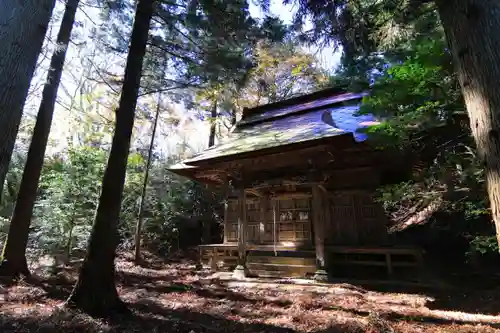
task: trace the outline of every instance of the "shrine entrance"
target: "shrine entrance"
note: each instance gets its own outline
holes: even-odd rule
[[[267,195],[260,197],[247,197],[246,208],[246,237],[247,243],[252,244],[273,245],[280,246],[312,246],[312,240],[311,196],[309,193],[295,194],[289,196],[285,195]],[[228,202],[226,228],[227,226],[226,242],[238,242],[238,210],[239,201],[231,198]]]

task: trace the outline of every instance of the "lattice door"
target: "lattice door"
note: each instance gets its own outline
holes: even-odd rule
[[[277,201],[276,214],[276,226],[277,242],[302,242],[311,240],[311,230],[310,207],[310,198],[291,198],[289,199],[281,199]]]
[[[251,242],[255,243],[259,242],[259,238],[260,232],[259,233],[260,221],[260,205],[258,200],[248,200],[246,204],[247,204],[247,232],[247,242]],[[228,227],[227,236],[229,242],[238,242],[238,226],[239,208],[239,204],[238,200],[228,200],[227,221],[227,229]]]
[[[259,200],[256,199],[252,200],[248,200],[247,203],[247,242],[256,243],[260,242],[260,231],[259,233],[260,223],[261,219],[260,204]]]
[[[226,219],[227,223],[226,227],[228,228],[227,233],[227,238],[228,242],[237,242],[238,240],[238,213],[239,215],[238,206],[238,200],[228,200],[227,215]]]

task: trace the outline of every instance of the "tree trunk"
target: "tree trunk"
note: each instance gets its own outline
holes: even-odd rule
[[[216,130],[217,112],[217,99],[215,98],[212,105],[210,123],[210,128],[209,141],[208,146],[209,148],[215,145]]]
[[[118,108],[116,112],[116,124],[110,153],[103,179],[101,194],[91,234],[89,239],[86,256],[80,269],[77,283],[67,301],[67,305],[77,308],[89,314],[100,316],[107,316],[128,310],[120,299],[117,292],[114,279],[115,271],[114,261],[118,238],[117,226],[120,213],[128,157],[141,76],[143,62],[149,33],[150,21],[152,16],[154,0],[138,0],[125,71],[123,85]]]
[[[147,186],[149,175],[150,165],[151,167],[152,154],[157,127],[160,112],[161,108],[161,93],[159,91],[156,111],[150,143],[149,147],[145,172],[141,196],[141,200],[138,214],[138,218],[136,226],[135,241],[135,261],[136,265],[139,265],[141,260],[140,252],[141,242],[141,233],[143,221],[144,202],[146,197],[147,191]]]
[[[32,139],[29,149],[16,202],[2,256],[2,263],[0,267],[0,275],[14,277],[22,275],[29,275],[26,258],[26,249],[33,209],[37,195],[37,191],[53,116],[57,93],[61,77],[79,0],[68,0],[58,35],[56,48],[50,62],[50,67],[44,88]]]
[[[237,109],[235,108],[233,108],[231,112],[231,126],[232,126],[236,125],[237,121]]]
[[[493,220],[496,227],[497,240],[500,245],[500,94],[498,90],[500,83],[500,2],[493,0],[436,0],[439,13],[452,54],[470,120],[471,128],[477,147],[478,153],[484,164],[488,192]]]
[[[72,240],[74,228],[75,228],[76,208],[76,200],[73,201],[72,212],[69,227],[68,236],[64,251],[65,251],[64,256],[64,264],[66,265],[70,262],[71,254],[71,248],[73,244]]]
[[[0,5],[0,196],[3,192],[3,187],[22,115],[25,101],[28,94],[30,83],[34,73],[38,56],[41,50],[55,2],[55,0],[27,0],[23,1],[13,0],[1,0]]]
[[[73,217],[70,225],[70,229],[68,233],[67,240],[64,251],[63,263],[66,265],[70,262],[71,256],[71,248],[73,244],[72,240],[74,227],[74,222]]]
[[[215,146],[216,129],[217,115],[217,96],[214,96],[214,100],[212,105],[210,123],[209,141],[208,146],[209,148]],[[202,231],[201,244],[209,244],[211,237],[211,219],[209,218],[202,217],[201,228],[202,226]],[[208,185],[205,185],[205,189],[209,189]]]

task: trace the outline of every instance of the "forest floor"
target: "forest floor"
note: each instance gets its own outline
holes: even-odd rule
[[[117,282],[120,295],[133,312],[126,318],[102,320],[66,310],[60,306],[71,290],[75,277],[75,270],[68,269],[53,276],[41,276],[37,278],[12,284],[0,284],[0,332],[36,332],[40,333],[65,332],[156,332],[203,333],[236,332],[240,333],[273,332],[361,333],[420,332],[458,333],[481,332],[500,332],[500,290],[468,290],[463,289],[421,292],[373,288],[344,283],[338,284],[317,284],[303,280],[279,280],[251,279],[236,281],[203,271],[196,271],[192,262],[181,260],[166,262],[150,256],[143,267],[135,267],[129,257],[121,255],[117,260]]]

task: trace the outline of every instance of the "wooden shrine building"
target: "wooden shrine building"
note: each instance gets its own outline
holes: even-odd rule
[[[202,260],[210,263],[213,269],[236,266],[235,275],[313,275],[318,279],[325,279],[336,265],[371,265],[381,267],[391,275],[394,269],[421,265],[421,256],[417,250],[392,244],[389,240],[387,228],[388,221],[381,208],[372,198],[373,192],[386,176],[396,171],[400,166],[398,160],[383,151],[375,149],[365,141],[366,137],[357,129],[373,124],[374,118],[368,115],[354,116],[365,93],[351,93],[339,88],[332,88],[303,96],[244,110],[242,117],[226,140],[181,163],[170,167],[171,171],[207,184],[219,186],[227,192],[224,220],[224,239],[222,244],[202,245],[200,249]]]

